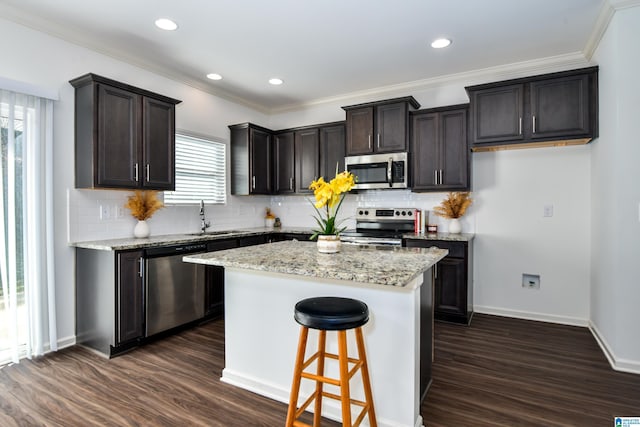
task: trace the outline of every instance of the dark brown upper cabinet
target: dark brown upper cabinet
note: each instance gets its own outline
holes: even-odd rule
[[[345,143],[345,122],[333,122],[323,124],[300,127],[277,131],[274,134],[274,178],[276,194],[310,193],[309,186],[311,182],[322,176],[328,181],[334,177],[337,164],[340,171],[344,171]]]
[[[274,135],[274,158],[275,162],[274,167],[275,176],[274,180],[275,188],[275,193],[280,194],[289,194],[295,192],[295,156],[294,133],[292,130],[287,132],[279,133]]]
[[[319,176],[319,156],[320,152],[319,143],[319,128],[302,129],[295,132],[295,171],[296,193],[310,193],[309,186],[312,181],[316,180]]]
[[[175,107],[180,101],[93,74],[86,74],[70,81],[75,90],[75,188],[111,188],[173,190],[175,173]]]
[[[470,163],[467,125],[468,109],[468,104],[417,111],[411,113],[411,142],[413,182],[412,190],[417,192],[426,191],[468,191],[470,187]]]
[[[419,103],[412,97],[406,97],[343,107],[346,112],[346,156],[378,153],[401,152],[407,151],[409,133],[409,112],[420,107]]]
[[[231,133],[230,143],[231,147],[231,195],[272,194],[272,131],[268,129],[249,123],[244,123],[229,126]]]
[[[598,66],[582,69],[562,72],[469,87],[466,88],[470,98],[471,134],[472,150],[477,151],[538,146],[586,144],[598,135]]]
[[[320,127],[320,176],[324,176],[325,180],[329,180],[335,176],[337,167],[339,173],[345,170],[345,157],[346,153],[345,146],[345,125],[343,121],[339,123],[331,124]]]

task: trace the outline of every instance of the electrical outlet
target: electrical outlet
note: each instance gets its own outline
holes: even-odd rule
[[[536,289],[540,289],[540,275],[536,275],[523,273],[522,278],[522,288]]]
[[[124,217],[124,207],[119,205],[114,205],[113,209],[114,215],[114,216],[116,219],[120,219]]]
[[[554,208],[553,204],[545,204],[543,210],[543,216],[546,217],[553,217],[554,212]]]
[[[110,219],[110,209],[108,205],[100,205],[100,220],[106,220]]]

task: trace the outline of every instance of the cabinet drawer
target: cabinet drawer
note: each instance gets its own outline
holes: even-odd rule
[[[242,247],[263,244],[267,242],[267,236],[263,235],[254,235],[256,236],[251,236],[243,237],[239,239],[239,246]]]
[[[431,245],[428,246],[435,246],[442,249],[447,249],[449,252],[448,257],[464,258],[466,250],[466,244],[463,242],[457,242],[434,240],[436,241],[430,241]]]
[[[238,247],[238,239],[229,239],[226,240],[211,241],[207,243],[207,251],[211,252],[213,251],[217,251],[234,248]]]

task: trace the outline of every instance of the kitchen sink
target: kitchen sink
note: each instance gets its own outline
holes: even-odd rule
[[[208,236],[222,235],[231,234],[242,233],[241,231],[233,230],[221,230],[217,231],[209,231],[203,232],[189,233],[189,235],[200,236],[205,236],[210,235]]]

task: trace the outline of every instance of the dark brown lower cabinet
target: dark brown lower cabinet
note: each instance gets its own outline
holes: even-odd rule
[[[454,241],[411,239],[405,239],[405,247],[430,247],[434,246],[449,250],[449,254],[436,265],[434,272],[435,277],[434,286],[434,318],[438,320],[465,324],[469,324],[473,314],[473,254],[472,241]]]
[[[110,251],[76,248],[76,343],[93,349],[107,356],[113,356],[138,345],[145,335],[145,315],[144,306],[145,290],[143,265],[144,261],[144,250]]]
[[[116,342],[116,346],[144,337],[145,332],[144,327],[145,316],[144,309],[144,293],[143,270],[142,264],[144,259],[142,250],[117,252],[117,271],[118,271],[116,292],[117,308],[117,314],[116,319],[118,332]]]
[[[205,317],[217,317],[224,314],[224,281],[225,275],[224,268],[219,266],[206,266],[205,275]],[[210,252],[234,248],[238,247],[238,239],[230,239],[228,240],[212,241],[207,244],[207,251]]]

